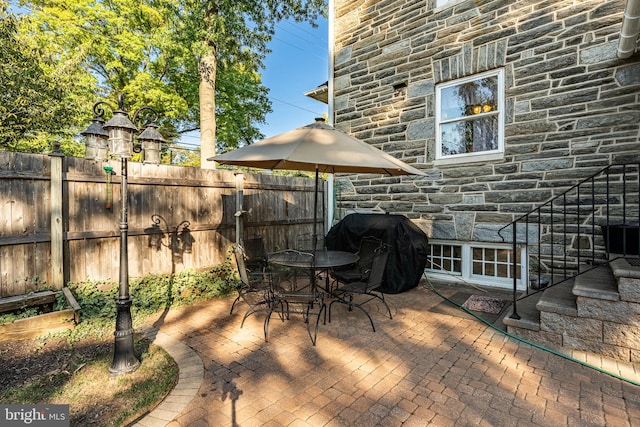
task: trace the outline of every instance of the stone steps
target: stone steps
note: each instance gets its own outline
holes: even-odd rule
[[[640,259],[636,258],[629,259],[619,258],[618,259],[612,260],[610,264],[613,274],[617,282],[618,291],[620,295],[620,300],[638,303],[640,303]]]
[[[607,266],[599,266],[588,271],[576,277],[572,292],[576,296],[613,301],[620,300],[617,283],[611,268]]]
[[[509,313],[503,321],[508,331],[523,338],[564,352],[571,351],[585,351],[622,361],[634,363],[640,361],[640,321],[636,319],[640,311],[640,262],[621,258],[612,260],[610,265],[595,267],[572,279],[518,301],[516,310],[521,319],[512,319]]]
[[[540,331],[540,312],[536,307],[537,304],[543,293],[537,293],[523,299],[517,301],[516,312],[520,319],[513,318],[513,306],[512,306],[503,320],[503,323],[508,327],[512,327],[535,331]]]
[[[576,296],[571,291],[574,279],[571,279],[562,284],[550,287],[541,292],[536,293],[517,302],[517,312],[521,319],[512,319],[513,309],[509,312],[503,321],[505,325],[515,327],[531,330],[540,330],[540,312],[543,311],[572,316],[577,316]]]
[[[575,278],[545,290],[536,305],[537,311],[542,311],[571,316],[577,316],[577,309],[576,296],[573,292]]]

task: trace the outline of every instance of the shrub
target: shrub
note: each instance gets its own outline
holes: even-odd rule
[[[134,326],[143,323],[146,317],[161,310],[176,306],[187,305],[195,302],[229,295],[236,288],[238,280],[229,255],[224,263],[203,272],[197,272],[191,268],[171,275],[150,275],[140,278],[130,280],[129,291],[133,303],[131,308]],[[112,332],[116,314],[115,302],[118,295],[118,283],[99,281],[87,281],[78,283],[69,283],[69,287],[81,307],[81,321],[71,333],[71,341],[76,341],[89,335],[99,337]]]

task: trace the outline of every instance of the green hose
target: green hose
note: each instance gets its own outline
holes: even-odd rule
[[[432,291],[445,300],[459,308],[493,329],[509,337],[539,349],[550,353],[592,369],[636,386],[640,386],[640,383],[632,380],[604,370],[592,365],[546,347],[509,333],[497,327],[474,313],[463,306],[448,298],[437,291],[427,277],[426,273],[423,273],[424,277],[428,285]]]

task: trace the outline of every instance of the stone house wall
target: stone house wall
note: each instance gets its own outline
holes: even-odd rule
[[[611,163],[640,160],[640,53],[624,61],[615,56],[625,3],[621,0],[551,1],[547,0],[505,1],[455,1],[436,9],[434,0],[335,0],[334,79],[333,104],[335,126],[427,172],[427,177],[384,178],[368,175],[339,176],[337,211],[366,210],[404,214],[423,228],[432,239],[498,242],[497,229]],[[505,134],[503,159],[472,163],[437,164],[434,160],[435,140],[435,92],[436,84],[502,67],[505,73]]]

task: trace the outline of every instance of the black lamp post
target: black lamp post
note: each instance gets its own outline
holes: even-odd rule
[[[143,107],[135,111],[131,120],[124,108],[124,97],[119,93],[117,110],[103,100],[93,105],[94,117],[93,122],[82,134],[86,140],[86,151],[85,158],[102,161],[107,159],[107,145],[109,156],[121,159],[121,214],[119,226],[120,238],[119,291],[116,303],[117,312],[116,317],[114,356],[109,372],[115,375],[126,374],[134,371],[141,365],[134,353],[133,331],[129,290],[128,263],[128,217],[127,162],[132,156],[132,152],[143,152],[143,162],[159,164],[160,160],[160,146],[165,141],[154,122],[159,115],[150,107]],[[138,130],[134,122],[139,119],[142,112],[146,112],[143,132],[138,135],[137,142],[134,142],[134,135]],[[108,107],[114,114],[108,122],[104,123],[103,119],[105,112],[103,106]]]

